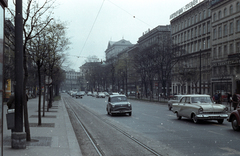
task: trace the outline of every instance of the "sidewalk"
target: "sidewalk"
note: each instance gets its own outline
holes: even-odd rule
[[[3,156],[34,156],[38,155],[45,156],[82,156],[81,151],[71,124],[67,111],[64,104],[61,100],[53,102],[53,107],[49,109],[49,112],[45,112],[45,117],[42,117],[42,125],[38,127],[38,97],[33,99],[29,99],[28,104],[28,112],[30,128],[31,141],[26,143],[26,149],[11,149],[11,130],[7,130],[6,119],[6,115],[7,107],[8,106],[4,105],[3,121]],[[23,130],[25,132],[24,127]],[[42,116],[42,111],[41,114]]]

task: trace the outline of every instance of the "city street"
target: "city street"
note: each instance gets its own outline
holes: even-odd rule
[[[195,155],[199,156],[206,155],[212,156],[227,155],[240,155],[240,151],[238,145],[240,137],[238,132],[233,131],[230,123],[226,120],[221,124],[219,124],[215,121],[203,121],[198,124],[194,124],[191,120],[183,118],[182,120],[177,120],[177,117],[170,111],[169,111],[166,103],[160,103],[132,100],[128,100],[131,102],[133,111],[132,116],[124,115],[117,115],[113,116],[107,115],[106,108],[107,98],[97,98],[85,95],[82,99],[73,98],[66,94],[62,94],[66,106],[68,110],[71,121],[74,123],[74,118],[71,114],[70,107],[74,108],[78,117],[91,136],[103,155]],[[73,126],[79,142],[83,154],[95,151],[87,146],[88,142],[82,138],[81,129],[74,124]],[[152,150],[146,150],[141,144],[145,145]],[[140,142],[140,144],[139,143],[128,138],[133,138]]]

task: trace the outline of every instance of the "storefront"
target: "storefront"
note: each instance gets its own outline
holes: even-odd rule
[[[7,7],[7,0],[0,0],[0,149],[1,153],[0,154],[2,156],[3,154],[3,121],[2,123],[3,115],[3,84],[3,58],[4,42],[4,25],[5,13],[5,9],[3,8]]]

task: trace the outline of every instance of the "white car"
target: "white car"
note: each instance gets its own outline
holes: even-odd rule
[[[193,120],[194,123],[198,123],[200,119],[201,120],[217,120],[219,124],[222,124],[224,120],[228,118],[228,113],[227,115],[228,108],[224,105],[219,104],[215,104],[210,96],[211,95],[203,95],[199,94],[199,95],[194,94],[192,95],[183,95],[179,102],[175,103],[172,104],[172,112],[176,114],[176,115],[179,120],[183,117],[189,118]]]
[[[171,98],[168,102],[168,109],[171,110],[172,108],[172,104],[175,103],[179,102],[179,101],[183,95],[174,95],[173,98]]]

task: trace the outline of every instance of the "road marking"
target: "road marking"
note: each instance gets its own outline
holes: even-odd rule
[[[218,135],[222,135],[224,134],[213,132],[215,131],[209,131],[207,132],[213,133]]]
[[[221,147],[223,148],[219,148],[226,151],[229,152],[223,155],[237,155],[235,154],[240,155],[240,151],[238,151],[234,149],[227,147]]]

